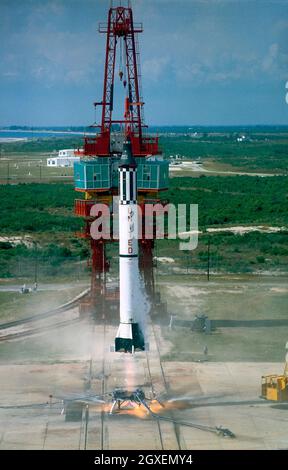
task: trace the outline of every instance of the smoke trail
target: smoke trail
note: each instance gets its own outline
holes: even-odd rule
[[[148,316],[150,311],[151,305],[149,298],[146,292],[144,281],[141,274],[138,269],[137,275],[135,278],[135,298],[134,296],[135,316],[136,320],[139,324],[143,333],[146,343],[147,341],[147,326]]]

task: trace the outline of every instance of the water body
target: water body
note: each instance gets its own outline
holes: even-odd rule
[[[162,133],[167,134],[171,133],[176,134],[207,133],[211,132],[218,133],[229,133],[233,132],[240,133],[260,133],[288,133],[288,125],[266,125],[228,126],[208,126],[188,125],[186,126],[149,126],[149,133]],[[90,135],[96,134],[89,127],[81,126],[72,128],[63,126],[61,127],[35,127],[31,129],[16,128],[16,126],[11,126],[11,128],[4,128],[0,129],[0,138],[15,138],[52,137],[74,135],[81,135],[85,134]],[[118,126],[113,126],[115,131],[119,130]]]
[[[22,130],[0,130],[0,141],[7,141],[5,142],[20,140],[26,140],[35,138],[60,137],[67,137],[71,135],[83,135],[83,132],[76,131],[74,132],[67,131],[39,130],[28,131]]]

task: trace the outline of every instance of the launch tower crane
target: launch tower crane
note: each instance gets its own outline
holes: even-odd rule
[[[91,287],[90,296],[82,306],[82,310],[94,308],[97,312],[107,310],[107,302],[117,301],[117,292],[107,292],[106,274],[109,269],[109,263],[106,257],[106,244],[117,240],[111,235],[110,239],[102,238],[96,240],[91,237],[91,227],[95,219],[92,208],[97,202],[108,206],[111,216],[113,211],[112,198],[119,194],[118,181],[118,169],[123,146],[124,138],[128,138],[131,143],[133,155],[137,164],[137,178],[138,204],[143,207],[148,203],[160,203],[160,191],[168,189],[169,171],[169,164],[161,155],[159,147],[158,136],[147,136],[147,127],[144,122],[144,105],[141,89],[140,55],[137,35],[143,31],[142,23],[135,23],[131,6],[129,1],[127,6],[109,7],[107,23],[99,23],[99,33],[106,34],[106,47],[102,101],[94,103],[95,109],[102,109],[101,122],[93,125],[97,130],[94,136],[84,136],[84,144],[83,153],[80,162],[75,163],[74,170],[75,190],[84,196],[75,200],[75,214],[84,218],[86,229],[79,235],[90,242],[91,252]],[[145,282],[146,290],[152,301],[155,297],[153,266],[153,256],[154,240],[144,237],[139,240],[139,264]],[[114,119],[113,114],[115,103],[114,89],[117,77],[116,70],[117,56],[119,60],[119,67],[118,78],[124,90],[124,115],[122,119]],[[145,219],[141,225],[145,228]]]

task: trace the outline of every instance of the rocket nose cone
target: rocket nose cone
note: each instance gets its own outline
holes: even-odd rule
[[[131,141],[129,137],[127,137],[123,145],[123,150],[121,158],[121,166],[124,165],[132,166],[136,166],[136,162],[133,155],[132,149],[132,145]]]

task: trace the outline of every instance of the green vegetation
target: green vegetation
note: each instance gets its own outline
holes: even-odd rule
[[[26,246],[27,239],[15,246],[8,242],[0,242],[0,258],[1,262],[0,269],[0,277],[5,278],[12,278],[17,277],[25,280],[34,279],[36,275],[38,279],[52,279],[56,276],[59,279],[79,279],[86,276],[87,272],[86,260],[89,253],[87,248],[81,240],[73,239],[70,234],[70,238],[64,237],[59,238],[58,243],[49,243],[49,239],[39,240],[31,245]]]
[[[15,186],[7,185],[1,187],[0,192],[1,196],[0,217],[0,231],[4,234],[20,232],[20,233],[35,232],[60,232],[65,231],[72,232],[81,228],[81,220],[73,215],[73,208],[75,193],[72,186],[59,184],[22,184]]]
[[[43,277],[67,275],[84,268],[84,260],[90,254],[87,242],[77,239],[74,234],[83,227],[83,219],[73,216],[73,206],[76,195],[72,184],[42,184],[46,181],[71,179],[72,169],[47,169],[45,159],[52,151],[64,148],[77,148],[82,145],[82,136],[38,138],[29,141],[1,144],[0,179],[4,182],[39,181],[41,176],[43,182],[1,186],[0,231],[2,237],[30,236],[30,243],[10,244],[3,238],[0,244],[0,277],[32,277],[36,263]],[[272,176],[267,178],[243,176],[202,176],[193,178],[184,176],[171,178],[169,191],[162,195],[174,204],[199,204],[199,227],[202,232],[197,250],[188,253],[179,251],[178,240],[156,241],[157,257],[175,257],[174,267],[189,270],[194,269],[205,270],[207,266],[208,227],[227,227],[235,225],[257,225],[286,227],[281,233],[250,233],[242,236],[225,233],[210,233],[210,264],[212,270],[220,272],[247,272],[273,270],[285,270],[288,263],[287,247],[288,205],[287,176]],[[178,154],[190,158],[199,158],[207,164],[223,165],[245,171],[278,172],[286,173],[287,167],[288,129],[256,128],[213,129],[203,128],[170,130],[159,129],[161,145],[166,156]],[[107,250],[116,272],[117,248],[113,243]],[[172,266],[159,263],[159,268],[168,273]],[[246,136],[242,142],[236,141],[240,134]],[[33,241],[37,242],[37,254],[34,246]]]
[[[33,278],[36,264],[42,278],[57,276],[79,275],[85,272],[85,260],[89,254],[89,248],[86,241],[75,238],[75,232],[80,231],[83,225],[83,219],[73,216],[73,208],[75,193],[73,185],[56,184],[26,184],[1,186],[0,227],[3,238],[0,244],[0,277]],[[208,236],[206,232],[207,227],[219,227],[243,224],[288,226],[288,206],[286,177],[274,177],[264,178],[240,176],[228,177],[172,178],[170,190],[162,197],[167,197],[171,203],[199,204],[199,225],[204,234],[199,237],[198,249],[191,252],[179,251],[179,240],[156,240],[156,256],[161,257],[175,257],[174,266],[159,263],[159,271],[169,272],[177,266],[183,270],[199,269],[205,271],[207,267],[207,252]],[[288,265],[288,255],[287,230],[277,233],[264,233],[254,232],[243,235],[234,235],[230,233],[210,233],[210,266],[212,271],[221,272],[247,272],[273,270],[286,270]],[[111,244],[108,249],[108,253],[116,272],[117,264],[117,245]],[[16,245],[5,240],[9,237],[29,237]]]
[[[0,277],[13,277],[30,278],[34,276],[35,269],[37,269],[42,278],[57,276],[73,276],[84,269],[80,262],[87,258],[88,250],[85,242],[75,237],[75,232],[80,231],[83,225],[83,221],[73,215],[73,209],[75,193],[72,185],[59,184],[22,184],[14,186],[8,185],[0,187],[1,200],[0,213],[0,227],[2,238],[0,245]],[[21,240],[12,241],[15,236]],[[10,242],[5,239],[12,237]]]
[[[202,161],[211,160],[221,163],[227,164],[244,171],[267,171],[287,173],[288,161],[288,134],[278,134],[251,135],[244,142],[237,142],[236,137],[240,134],[224,135],[202,134],[197,140],[191,136],[161,136],[160,143],[166,156],[178,154],[191,159],[201,158]]]
[[[71,136],[67,137],[46,137],[36,138],[30,139],[26,141],[20,141],[5,143],[1,143],[1,152],[2,156],[6,156],[10,154],[19,154],[25,156],[26,154],[41,153],[51,153],[55,150],[57,151],[64,148],[80,148],[83,144],[83,140],[81,136],[76,136],[72,137]]]
[[[261,272],[269,270],[276,272],[276,271],[287,272],[288,262],[288,231],[276,233],[268,233],[252,232],[241,235],[235,235],[229,232],[209,234],[205,233],[199,236],[198,245],[197,249],[193,251],[179,251],[179,240],[157,240],[156,245],[156,251],[157,255],[160,259],[158,263],[159,271],[166,274],[173,273],[185,274],[193,272],[197,270],[201,272],[206,272],[208,265],[208,242],[210,245],[209,264],[211,273],[223,273],[227,272],[238,273],[244,273]],[[164,263],[166,258],[174,257],[174,263]],[[161,256],[165,259],[161,262]]]
[[[47,312],[50,309],[56,308],[61,305],[71,300],[83,291],[83,286],[74,285],[70,287],[65,286],[65,288],[60,289],[52,288],[48,290],[24,295],[19,292],[0,292],[1,319],[1,323],[8,321],[12,321]]]
[[[170,189],[162,196],[175,204],[199,204],[199,245],[195,251],[179,251],[179,240],[156,240],[155,247],[156,276],[162,291],[162,298],[166,300],[172,313],[181,312],[181,318],[188,318],[197,313],[207,313],[210,318],[247,319],[287,318],[287,291],[284,276],[275,276],[275,282],[266,276],[257,281],[255,273],[288,273],[288,206],[287,163],[288,131],[275,132],[262,130],[243,130],[248,139],[237,143],[238,130],[212,132],[198,128],[198,135],[161,135],[161,145],[166,156],[178,154],[192,159],[199,158],[206,164],[249,172],[280,173],[284,175],[271,177],[227,176],[173,177],[170,181]],[[83,220],[73,215],[74,200],[77,196],[72,184],[41,184],[0,185],[0,277],[4,284],[32,284],[36,275],[40,286],[45,281],[58,283],[61,279],[75,285],[68,290],[39,292],[25,296],[15,292],[0,292],[1,321],[44,311],[74,297],[81,289],[79,280],[88,279],[89,274],[86,262],[90,252],[87,241],[77,238],[75,233],[83,228]],[[182,329],[170,331],[164,326],[163,335],[172,342],[172,349],[165,360],[203,360],[203,348],[208,345],[210,361],[282,361],[284,357],[284,346],[287,339],[287,328],[222,328],[208,336]],[[38,139],[25,142],[1,144],[0,179],[3,183],[37,180],[49,181],[70,178],[72,169],[45,169],[45,160],[53,150],[82,146],[81,137]],[[269,233],[252,232],[241,235],[228,232],[207,233],[207,227],[220,228],[240,225],[285,227],[281,232]],[[28,339],[24,349],[46,359],[52,347],[43,347],[43,339]],[[108,244],[107,252],[111,265],[111,275],[118,275],[118,245]],[[0,351],[4,359],[13,357],[16,344],[12,343]],[[206,274],[209,262],[211,283],[197,274]],[[243,284],[238,273],[245,274],[250,283]],[[23,360],[23,343],[15,355]]]
[[[279,128],[274,127],[220,128],[198,128],[188,129],[175,127],[170,129],[160,128],[153,130],[160,133],[160,145],[163,151],[164,155],[168,156],[177,154],[189,159],[199,158],[205,162],[212,162],[240,170],[254,172],[287,173],[288,134],[287,127]],[[15,161],[20,159],[35,158],[44,158],[43,171],[45,166],[45,158],[54,151],[66,148],[78,148],[83,146],[82,136],[70,136],[65,137],[57,137],[35,138],[31,140],[0,144],[0,156]],[[0,167],[0,178],[7,174],[6,162],[2,161]],[[39,177],[39,168],[31,172],[31,176]],[[237,137],[244,135],[245,139],[239,142]],[[18,178],[20,173],[14,172]]]
[[[175,204],[199,204],[199,224],[200,228],[214,225],[249,224],[288,225],[288,200],[287,177],[283,176],[264,178],[259,177],[239,176],[223,177],[217,176],[205,177],[203,176],[199,178],[184,177],[180,178],[174,178],[170,180],[170,189],[165,195],[169,201]]]

